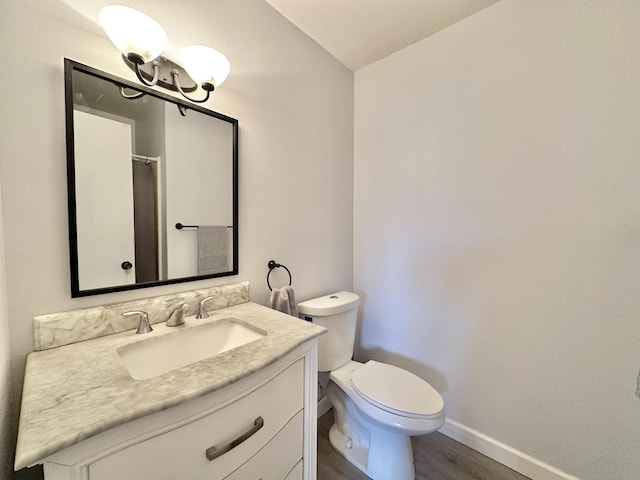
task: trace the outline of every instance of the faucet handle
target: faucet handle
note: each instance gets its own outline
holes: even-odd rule
[[[187,303],[183,303],[183,304],[176,308],[170,316],[166,323],[166,325],[170,327],[184,325],[185,321],[184,317],[188,310],[189,306]]]
[[[210,296],[206,297],[200,301],[199,306],[198,314],[196,315],[196,319],[201,319],[208,318],[208,313],[206,307],[206,302],[207,302],[215,297],[213,296]]]
[[[153,331],[153,329],[150,325],[147,312],[141,311],[129,311],[121,314],[126,317],[138,315],[140,318],[139,324],[137,329],[136,334],[143,334],[148,333]]]

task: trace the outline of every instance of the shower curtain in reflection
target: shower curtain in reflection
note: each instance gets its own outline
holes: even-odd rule
[[[158,263],[158,238],[157,211],[156,162],[133,161],[133,182],[135,239],[136,283],[159,280]]]

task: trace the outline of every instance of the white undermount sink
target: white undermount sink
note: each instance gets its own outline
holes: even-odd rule
[[[168,334],[141,340],[137,342],[119,348],[117,352],[132,378],[137,379],[145,379],[154,377],[217,355],[221,353],[247,344],[264,337],[267,333],[243,323],[236,319],[229,318],[193,327],[176,327],[176,331]]]

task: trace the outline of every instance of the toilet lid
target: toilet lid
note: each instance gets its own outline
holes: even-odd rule
[[[432,386],[417,376],[403,369],[390,365],[373,361],[369,361],[362,367],[352,373],[351,378],[352,386],[367,400],[382,409],[393,413],[405,416],[430,416],[438,414],[443,410],[444,404],[442,397]]]

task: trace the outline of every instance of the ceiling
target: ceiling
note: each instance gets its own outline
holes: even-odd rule
[[[345,65],[354,71],[368,65],[457,22],[499,1],[500,0],[265,0],[273,7]]]

